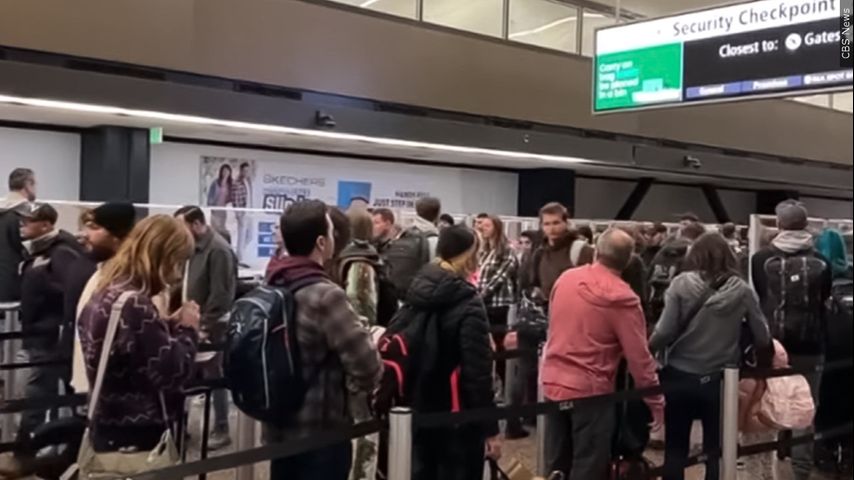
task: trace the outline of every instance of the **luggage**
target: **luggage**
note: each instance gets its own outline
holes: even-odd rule
[[[826,263],[812,252],[802,252],[792,255],[777,250],[777,254],[766,261],[764,267],[767,279],[769,301],[773,310],[773,315],[768,319],[772,336],[781,341],[788,352],[793,353],[824,351],[825,333],[824,315],[826,298],[822,298],[823,281],[828,267]]]
[[[302,407],[309,384],[302,375],[301,358],[296,333],[296,306],[294,295],[297,290],[260,286],[235,302],[230,316],[224,356],[224,375],[235,404],[244,413],[257,420],[276,426],[282,426]]]
[[[608,480],[646,480],[651,469],[651,464],[643,455],[650,439],[650,425],[653,419],[650,411],[643,399],[638,399],[619,403],[616,407],[616,427],[612,441],[612,449],[613,457],[609,465]],[[628,390],[634,388],[625,360],[623,360],[618,368],[616,391]]]
[[[385,262],[390,266],[391,282],[397,290],[399,298],[404,298],[413,279],[420,269],[429,262],[431,258],[430,243],[429,239],[437,234],[433,232],[424,232],[414,227],[406,230],[395,240],[390,244],[384,253]]]
[[[765,389],[760,399],[756,416],[762,424],[772,429],[781,430],[790,430],[805,429],[811,427],[815,416],[816,408],[810,386],[806,379],[803,375],[792,375],[784,377],[765,378]],[[787,354],[782,344],[774,339],[775,359],[773,366],[777,368],[785,368],[789,366]]]

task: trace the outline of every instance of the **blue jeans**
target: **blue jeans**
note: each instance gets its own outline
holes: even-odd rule
[[[348,480],[352,459],[352,442],[346,442],[340,444],[309,452],[296,456],[282,458],[271,461],[270,472],[270,480]]]

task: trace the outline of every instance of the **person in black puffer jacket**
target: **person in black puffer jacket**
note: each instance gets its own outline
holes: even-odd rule
[[[82,248],[73,235],[55,227],[58,217],[56,210],[50,205],[33,203],[29,210],[22,212],[22,237],[30,242],[30,256],[21,266],[21,328],[24,333],[35,335],[22,340],[22,347],[27,353],[29,362],[55,361],[59,351],[58,343],[64,325],[65,311],[64,287],[71,272],[70,268],[78,258],[83,256]],[[31,369],[25,385],[25,398],[42,397],[59,394],[58,381],[69,382],[68,370],[58,366],[42,366]],[[46,419],[44,411],[27,411],[22,417],[18,435],[18,440],[27,439],[30,433]]]
[[[422,268],[413,281],[406,299],[407,311],[429,314],[432,321],[438,322],[437,360],[429,370],[419,373],[419,381],[431,387],[418,389],[412,404],[421,412],[457,411],[495,406],[492,385],[493,364],[487,316],[483,302],[469,278],[477,270],[477,237],[470,228],[461,225],[445,228],[440,234],[437,249],[437,260]],[[484,454],[496,459],[500,456],[499,430],[496,421],[479,424],[467,424],[452,428],[419,429],[415,435],[413,449],[413,480],[467,480],[483,478]]]

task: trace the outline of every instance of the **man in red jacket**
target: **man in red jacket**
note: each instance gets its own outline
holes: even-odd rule
[[[657,386],[656,363],[648,350],[645,321],[639,298],[619,276],[630,263],[635,243],[630,235],[618,229],[611,229],[604,233],[597,242],[596,263],[564,272],[557,281],[551,293],[549,328],[541,378],[546,399],[552,401],[564,401],[611,393],[615,391],[615,376],[621,359],[625,356],[630,371],[638,388]],[[611,454],[611,440],[615,422],[613,404],[577,406],[570,412],[551,415],[546,420],[546,463],[549,472],[561,471],[571,480],[585,480],[605,478]],[[662,395],[646,398],[656,425],[662,423],[664,400]]]

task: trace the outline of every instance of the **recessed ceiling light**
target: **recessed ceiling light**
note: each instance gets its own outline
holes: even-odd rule
[[[161,122],[170,122],[251,131],[295,135],[324,140],[360,142],[375,145],[430,150],[436,152],[471,154],[504,159],[537,160],[571,164],[599,163],[593,160],[575,157],[483,148],[458,145],[423,142],[382,137],[378,137],[331,131],[306,129],[267,124],[227,120],[191,115],[90,104],[56,100],[10,96],[0,94],[0,103],[19,105],[65,111],[122,116],[153,121],[152,127]]]

